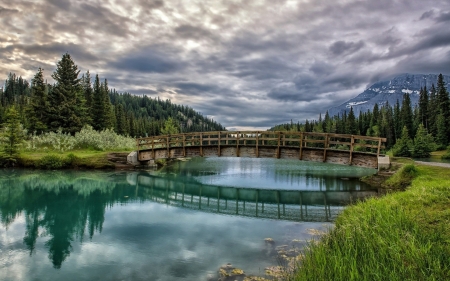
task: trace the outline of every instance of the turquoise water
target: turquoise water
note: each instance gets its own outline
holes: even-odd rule
[[[314,233],[311,229],[326,229],[351,197],[374,192],[351,177],[373,173],[373,170],[304,162],[268,159],[216,159],[210,158],[176,163],[159,171],[113,172],[4,170],[0,172],[0,280],[206,280],[215,275],[222,264],[229,263],[244,269],[247,274],[264,275],[264,267],[278,265],[275,247],[281,245],[296,246],[311,238]],[[270,237],[276,242],[269,245],[263,240]]]

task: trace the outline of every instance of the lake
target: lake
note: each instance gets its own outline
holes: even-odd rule
[[[264,268],[279,264],[279,248],[286,250],[303,247],[307,241],[328,228],[345,205],[360,198],[376,195],[376,191],[358,181],[358,177],[375,173],[372,169],[291,160],[232,158],[196,158],[186,162],[178,161],[158,171],[56,171],[0,170],[0,280],[217,280],[217,271],[222,264],[230,263],[250,274],[264,276]]]

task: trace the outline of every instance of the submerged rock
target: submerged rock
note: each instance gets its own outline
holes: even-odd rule
[[[220,267],[219,270],[219,277],[218,281],[244,281],[244,280],[246,276],[243,270],[238,268],[233,267],[231,263],[227,263],[227,264]]]

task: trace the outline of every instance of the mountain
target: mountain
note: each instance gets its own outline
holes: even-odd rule
[[[341,115],[345,111],[349,112],[349,111],[352,106],[356,116],[358,116],[361,111],[365,112],[368,110],[372,110],[375,104],[381,106],[388,102],[393,106],[398,99],[401,105],[404,93],[409,93],[410,95],[412,107],[418,104],[419,98],[420,88],[426,86],[429,91],[433,83],[436,87],[438,74],[401,74],[390,80],[379,81],[375,83],[359,95],[340,105],[332,108],[328,110],[330,116]],[[443,75],[448,89],[450,84],[450,76],[446,75]]]

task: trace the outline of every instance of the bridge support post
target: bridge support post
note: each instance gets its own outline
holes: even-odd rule
[[[277,155],[278,160],[280,157],[280,148],[281,136],[281,132],[278,132],[278,140]]]
[[[221,155],[221,145],[220,147],[221,143],[221,133],[219,130],[218,139],[218,157],[222,156]]]
[[[329,144],[329,136],[327,133],[325,136],[324,145],[324,149],[323,162],[326,162],[327,153],[327,149]]]
[[[203,157],[203,133],[200,133],[200,156]]]
[[[256,132],[256,158],[259,158],[259,132],[260,131]]]
[[[353,134],[351,137],[350,148],[349,163],[349,165],[352,165],[353,156],[354,142],[355,140]]]
[[[240,132],[237,132],[236,139],[236,157],[240,157],[239,152],[239,142]]]
[[[300,149],[299,156],[299,160],[302,160],[303,156],[303,138],[304,136],[302,131],[300,134]]]
[[[187,135],[183,134],[183,157],[186,157],[186,136]]]

